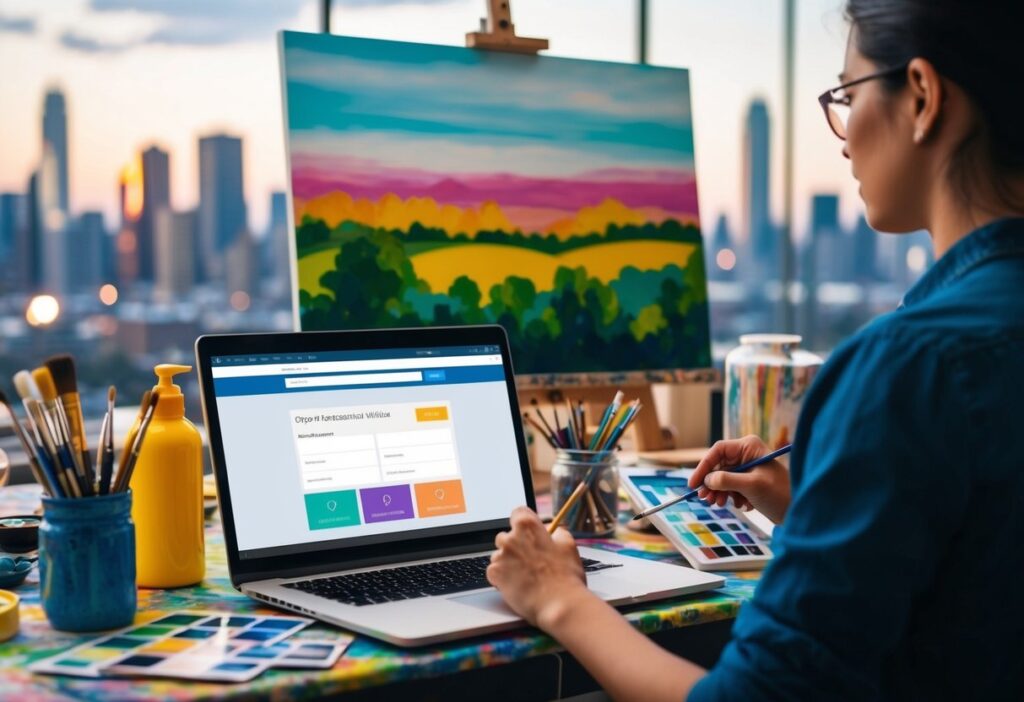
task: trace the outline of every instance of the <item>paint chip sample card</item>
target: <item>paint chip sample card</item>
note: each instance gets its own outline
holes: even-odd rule
[[[85,677],[128,676],[166,677],[223,682],[244,682],[252,679],[271,667],[304,668],[329,668],[337,661],[354,637],[345,633],[328,640],[289,638],[313,622],[308,618],[285,616],[242,615],[202,611],[178,611],[147,623],[133,626],[92,640],[29,666],[31,672]]]

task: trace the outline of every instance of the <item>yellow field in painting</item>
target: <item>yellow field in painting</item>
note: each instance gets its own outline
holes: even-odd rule
[[[413,256],[412,260],[417,276],[427,281],[434,293],[445,293],[456,278],[464,274],[475,281],[486,299],[490,288],[512,275],[531,279],[539,291],[552,289],[555,271],[560,267],[576,268],[583,265],[589,275],[606,283],[617,279],[625,266],[633,266],[641,270],[659,270],[672,263],[684,267],[695,248],[694,244],[659,241],[638,241],[601,244],[554,255],[514,246],[480,243],[442,247]],[[312,293],[327,292],[318,284],[322,274],[333,267],[337,250],[325,250],[302,258],[299,262],[300,287]]]

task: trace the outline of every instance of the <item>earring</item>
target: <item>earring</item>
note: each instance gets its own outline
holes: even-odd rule
[[[913,140],[915,144],[921,144],[925,137],[925,133],[923,129],[919,129],[915,131],[913,136]]]

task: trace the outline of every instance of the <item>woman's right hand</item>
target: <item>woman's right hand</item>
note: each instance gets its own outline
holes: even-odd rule
[[[723,507],[730,496],[740,508],[754,507],[777,525],[782,522],[788,509],[791,498],[790,478],[787,467],[777,459],[744,473],[733,473],[723,470],[763,457],[772,451],[757,435],[750,435],[740,439],[719,441],[714,444],[698,465],[688,481],[691,488],[701,486],[697,496],[708,502]]]

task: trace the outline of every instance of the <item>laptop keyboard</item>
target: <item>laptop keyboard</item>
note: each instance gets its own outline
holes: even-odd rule
[[[285,583],[284,587],[293,589],[350,605],[360,606],[432,596],[443,595],[489,587],[485,574],[490,561],[489,555],[453,560],[443,561]],[[582,563],[586,572],[591,573],[620,566],[583,558]]]

